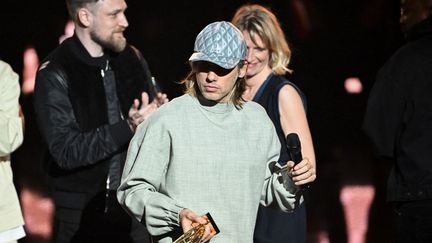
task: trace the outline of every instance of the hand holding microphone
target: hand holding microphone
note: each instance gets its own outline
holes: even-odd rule
[[[314,167],[311,163],[307,157],[303,159],[301,149],[301,145],[299,137],[296,133],[291,133],[287,135],[286,144],[287,150],[290,156],[290,159],[285,166],[281,166],[275,162],[269,164],[269,167],[272,173],[281,173],[283,180],[284,187],[288,190],[292,191],[292,190],[296,191],[300,185],[303,188],[308,188],[307,184],[314,180],[316,177],[314,170]]]
[[[281,171],[282,178],[283,180],[283,184],[285,189],[292,192],[293,193],[297,193],[298,189],[295,184],[293,178],[289,178],[293,176],[293,170],[296,164],[297,164],[302,160],[301,147],[298,135],[295,133],[291,133],[287,135],[286,142],[287,149],[290,156],[292,162],[288,161]],[[294,165],[291,163],[294,162]]]
[[[287,149],[291,159],[295,163],[294,168],[291,174],[292,179],[295,185],[300,186],[304,186],[308,183],[311,178],[315,176],[312,166],[307,158],[303,159],[301,151],[301,144],[298,135],[295,133],[291,133],[287,135],[286,143]]]

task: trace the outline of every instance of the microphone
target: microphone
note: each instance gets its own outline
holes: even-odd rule
[[[297,133],[290,133],[287,135],[286,142],[286,146],[287,148],[292,161],[296,164],[297,164],[302,161],[303,157],[302,156],[301,150],[301,146],[299,138]]]
[[[287,135],[286,141],[287,145],[286,146],[291,159],[295,164],[297,164],[302,161],[301,147],[299,138],[297,134],[298,133],[291,133]],[[284,167],[278,167],[276,161],[275,163],[274,161],[269,164],[269,168],[272,173],[278,173],[284,171],[288,170],[287,169],[284,165]]]
[[[286,146],[287,148],[292,161],[296,164],[295,165],[302,161],[303,159],[301,151],[301,144],[297,133],[291,133],[287,135],[286,142],[287,145]],[[309,183],[307,183],[307,184],[300,186],[302,192],[303,191],[309,187]]]

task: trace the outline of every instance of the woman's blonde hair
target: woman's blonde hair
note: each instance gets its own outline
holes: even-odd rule
[[[252,40],[256,45],[256,36],[260,37],[265,45],[269,50],[270,58],[269,64],[273,72],[279,75],[283,75],[287,72],[291,73],[293,71],[287,68],[291,57],[291,52],[280,24],[276,17],[269,9],[257,4],[247,4],[240,7],[236,12],[231,22],[242,31],[248,32]]]

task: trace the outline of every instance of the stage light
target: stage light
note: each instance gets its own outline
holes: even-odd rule
[[[344,83],[344,87],[347,93],[352,94],[358,94],[362,92],[363,90],[363,85],[361,81],[358,77],[349,77],[351,78],[347,78]]]

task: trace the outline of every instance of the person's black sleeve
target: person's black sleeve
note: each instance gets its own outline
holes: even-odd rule
[[[406,102],[402,97],[401,93],[404,89],[400,87],[399,75],[395,75],[393,63],[387,63],[379,72],[376,79],[376,82],[370,93],[363,123],[362,129],[367,134],[374,146],[378,156],[386,158],[392,158],[394,154],[395,145],[400,127],[402,123],[402,116],[406,108]]]
[[[42,135],[48,146],[49,151],[60,167],[64,169],[73,169],[94,164],[110,157],[128,144],[133,135],[125,119],[113,125],[104,125],[89,131],[85,131],[80,130],[79,125],[75,117],[72,105],[69,99],[68,90],[65,74],[62,71],[46,68],[38,72],[35,89],[34,98],[34,103],[38,124]]]

